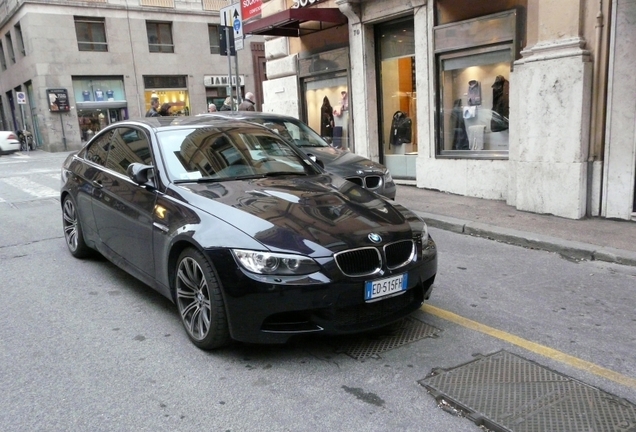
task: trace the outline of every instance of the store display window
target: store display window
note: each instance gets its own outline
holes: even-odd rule
[[[350,108],[351,104],[351,96],[349,92],[349,55],[348,48],[339,48],[301,58],[298,62],[298,71],[302,92],[302,119],[327,142],[334,147],[351,151],[355,151],[351,124],[352,120]]]
[[[517,45],[518,16],[515,9],[473,19],[437,26],[434,31],[437,71],[437,154],[442,157],[482,158],[503,159],[508,158],[509,144],[509,114],[510,74],[518,52],[514,49]]]
[[[123,77],[73,77],[73,89],[76,102],[82,103],[85,102],[103,102],[126,101],[124,87]]]
[[[509,121],[509,91],[510,51],[505,50],[441,59],[440,88],[440,146],[442,151],[472,151],[477,152],[488,151],[507,152],[509,147],[508,125]]]
[[[347,80],[346,76],[319,79],[312,81],[306,80],[304,85],[308,125],[317,132],[332,146],[343,149],[350,149],[349,128],[349,101]]]

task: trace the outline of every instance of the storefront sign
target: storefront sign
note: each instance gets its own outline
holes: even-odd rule
[[[321,2],[323,0],[293,0],[293,3],[291,7],[293,9],[300,8],[313,5]]]
[[[70,107],[68,98],[68,94],[66,89],[47,89],[47,94],[49,101],[49,107],[50,111],[59,112],[70,112]]]
[[[228,75],[204,75],[204,87],[226,87],[231,84],[229,84],[229,79]],[[239,75],[239,86],[245,86],[244,78],[245,80],[245,75]],[[231,86],[236,86],[236,80],[237,76],[233,75],[232,80]]]
[[[254,19],[260,18],[261,14],[262,0],[241,0],[241,7],[243,23],[247,22]]]

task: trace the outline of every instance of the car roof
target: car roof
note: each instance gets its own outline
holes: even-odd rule
[[[297,118],[290,116],[272,113],[268,113],[251,111],[218,111],[220,112],[206,113],[196,116],[199,117],[212,117],[234,119],[240,120],[247,119],[255,119],[259,118],[264,119],[279,119],[284,120],[299,121]]]
[[[238,117],[219,117],[202,115],[196,116],[168,116],[152,117],[132,118],[114,123],[109,126],[136,125],[144,125],[157,130],[174,127],[207,127],[211,126],[223,129],[234,127],[241,127],[260,128],[260,126]]]

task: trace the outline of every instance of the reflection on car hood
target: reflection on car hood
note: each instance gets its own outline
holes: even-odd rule
[[[347,150],[343,150],[331,147],[301,147],[302,151],[309,155],[313,155],[324,163],[326,169],[335,174],[345,177],[350,176],[358,171],[363,171],[358,175],[373,173],[383,175],[386,170],[384,166]]]
[[[393,206],[373,193],[336,177],[322,175],[320,176],[249,180],[216,183],[180,184],[197,196],[189,197],[190,203],[213,215],[217,215],[272,250],[298,252],[312,256],[327,256],[340,250],[371,245],[368,235],[373,232],[379,234],[385,242],[412,237],[409,221],[415,216],[402,207]]]

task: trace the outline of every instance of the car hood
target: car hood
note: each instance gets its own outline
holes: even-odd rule
[[[252,237],[271,250],[282,252],[296,252],[315,257],[328,256],[335,252],[356,247],[374,245],[369,238],[370,233],[380,234],[383,243],[412,237],[412,222],[421,222],[418,217],[403,207],[389,203],[375,194],[342,179],[326,175],[319,176],[233,181],[213,183],[182,184],[178,186],[191,192],[182,197],[197,207],[223,220]]]
[[[348,177],[354,174],[360,175],[373,173],[383,175],[387,169],[384,166],[347,150],[343,150],[331,147],[301,147],[301,150],[308,155],[312,155],[323,162],[327,170],[333,173],[344,177]]]

